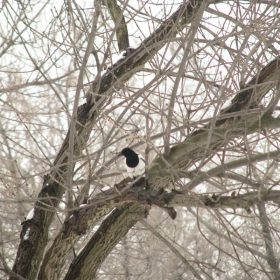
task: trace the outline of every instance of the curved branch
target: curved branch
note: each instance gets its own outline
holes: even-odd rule
[[[104,220],[101,225],[81,252],[73,261],[67,274],[64,279],[67,280],[76,280],[91,279],[96,277],[96,274],[101,264],[115,246],[127,233],[131,227],[135,225],[137,221],[147,217],[149,206],[144,206],[137,203],[129,203],[120,208],[116,208],[109,217]]]
[[[107,100],[106,96],[112,94],[116,89],[120,88],[125,81],[129,80],[133,73],[133,71],[137,72],[141,70],[142,66],[156,54],[169,40],[177,35],[185,26],[191,22],[199,10],[200,6],[205,1],[201,0],[191,0],[186,3],[181,5],[175,12],[156,29],[154,33],[144,40],[136,49],[132,48],[127,50],[125,58],[120,60],[114,64],[102,75],[101,80],[98,78],[92,83],[91,88],[87,95],[87,105],[91,108],[102,104]]]
[[[235,196],[224,196],[214,195],[210,197],[206,195],[200,195],[196,194],[190,195],[184,192],[180,193],[178,192],[174,192],[166,194],[164,198],[169,203],[164,203],[163,206],[176,207],[176,206],[195,207],[208,207],[216,209],[226,208],[237,209],[243,208],[241,209],[249,210],[252,206],[257,204],[261,201],[266,202],[273,202],[279,205],[280,201],[280,191],[272,191],[266,190],[261,192],[255,191]]]

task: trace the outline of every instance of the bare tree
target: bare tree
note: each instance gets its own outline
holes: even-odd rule
[[[280,195],[279,157],[280,35],[279,1],[212,1],[194,0],[178,2],[174,1],[127,1],[105,0],[82,4],[72,1],[57,4],[51,1],[43,2],[3,1],[1,12],[2,19],[0,52],[1,60],[1,155],[1,279],[263,279],[279,279],[279,217]],[[125,169],[117,154],[127,145],[146,156],[146,175],[135,179],[127,178]]]

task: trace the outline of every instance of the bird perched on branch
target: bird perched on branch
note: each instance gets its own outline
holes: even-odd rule
[[[124,156],[125,158],[125,164],[128,174],[128,176],[132,178],[136,178],[137,176],[142,175],[145,173],[145,160],[143,156],[139,154],[136,153],[136,152],[129,148],[124,148],[119,155],[120,156]]]
[[[144,175],[145,171],[145,161],[143,156],[139,154],[138,154],[130,148],[124,148],[119,155],[120,156],[124,156],[125,158],[125,165],[128,173],[128,177],[135,178],[140,175]],[[176,210],[172,207],[161,207],[163,210],[167,212],[170,217],[174,220],[176,218],[177,214]],[[146,189],[148,189],[149,188],[147,184]]]

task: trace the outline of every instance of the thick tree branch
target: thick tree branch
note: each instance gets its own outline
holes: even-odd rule
[[[94,278],[101,264],[118,242],[126,235],[130,228],[136,224],[136,222],[147,217],[149,206],[144,206],[137,203],[129,203],[120,208],[116,208],[109,217],[104,220],[101,225],[82,251],[73,261],[67,274],[64,280],[80,280]]]
[[[116,31],[116,35],[118,44],[119,52],[123,51],[129,47],[129,40],[127,27],[123,13],[123,12],[118,5],[116,0],[105,0],[104,2],[107,7],[114,22]]]
[[[239,136],[245,133],[249,134],[269,125],[269,115],[265,115],[265,108],[263,113],[252,115],[246,115],[235,118],[228,118],[216,122],[217,129],[210,128],[210,124],[203,129],[197,131],[188,137],[181,143],[173,147],[168,156],[164,155],[155,160],[149,172],[149,179],[151,184],[158,188],[166,186],[170,183],[171,174],[175,182],[180,176],[177,174],[177,170],[186,170],[195,162],[201,159],[206,152],[207,157],[211,155],[220,147],[224,145],[231,139]],[[263,68],[248,84],[245,89],[238,92],[230,107],[221,112],[222,114],[234,112],[240,110],[245,110],[252,107],[259,106],[259,102],[276,84],[280,75],[280,55]]]
[[[268,202],[269,201],[274,203],[279,204],[280,200],[280,191],[272,191],[266,190],[262,192],[255,191],[240,195],[234,196],[222,196],[214,195],[211,197],[203,195],[204,196],[198,195],[187,195],[186,193],[168,194],[164,197],[169,203],[163,206],[171,206],[175,207],[175,206],[198,207],[208,207],[216,209],[225,208],[237,209],[242,208],[248,211],[252,206],[257,204],[260,200],[264,202]]]
[[[170,39],[175,37],[183,28],[193,20],[204,0],[189,0],[186,4],[182,4],[176,12],[175,12],[157,28],[157,30],[142,42],[140,46],[135,49],[128,49],[125,59],[121,59],[113,65],[102,75],[101,80],[98,78],[92,83],[91,88],[87,95],[87,103],[89,107],[99,106],[105,102],[108,96],[118,88],[122,87],[123,83],[129,79],[135,71],[140,71],[140,68],[160,50]]]
[[[228,113],[230,113],[248,109],[251,108],[255,108],[260,106],[260,102],[265,95],[278,83],[280,75],[280,55],[266,65],[261,71],[242,88],[240,90],[233,99],[230,106],[221,111],[221,115]],[[221,120],[216,123],[217,126],[224,124],[230,120]],[[277,101],[279,98],[277,96]]]

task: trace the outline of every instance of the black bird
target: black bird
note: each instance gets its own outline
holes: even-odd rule
[[[140,175],[143,175],[145,171],[145,161],[142,155],[138,154],[131,149],[129,148],[124,148],[119,155],[120,156],[124,156],[125,158],[125,163],[128,174],[129,177],[134,178]]]
[[[142,155],[138,154],[130,148],[124,148],[119,155],[120,156],[125,156],[125,164],[128,174],[129,177],[134,178],[140,175],[143,175],[145,171],[145,161]],[[176,218],[177,214],[176,210],[172,207],[161,207],[163,210],[167,212],[170,217],[174,220]],[[148,189],[149,188],[147,184],[146,189]]]

